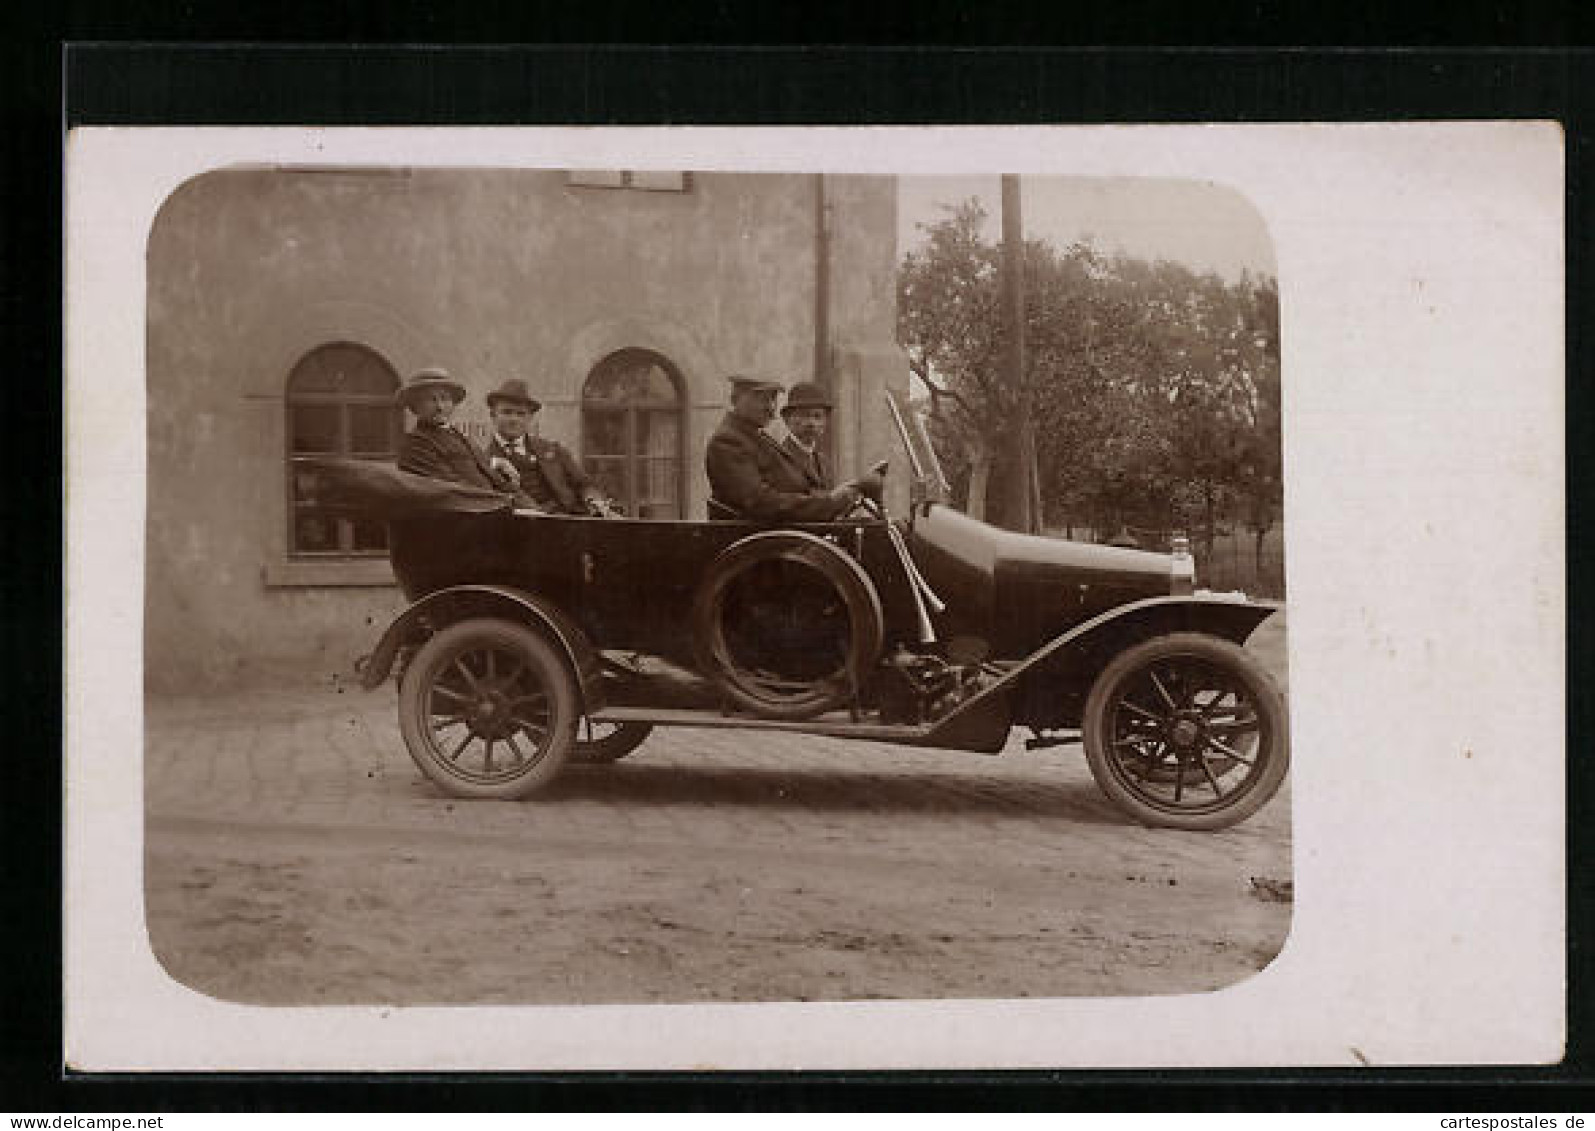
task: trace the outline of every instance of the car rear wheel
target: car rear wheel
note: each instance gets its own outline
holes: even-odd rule
[[[596,723],[588,722],[583,724],[581,735],[574,744],[571,759],[574,764],[593,765],[609,764],[624,758],[635,751],[652,734],[653,726],[645,723]]]
[[[472,619],[443,628],[422,645],[409,665],[400,686],[399,712],[401,733],[413,759],[425,775],[449,793],[459,797],[509,799],[525,796],[552,780],[571,754],[580,712],[578,689],[565,659],[547,639],[523,625],[500,619]]]
[[[1091,689],[1084,712],[1083,739],[1089,768],[1102,791],[1126,813],[1147,825],[1192,830],[1227,828],[1253,815],[1275,795],[1287,773],[1289,756],[1285,702],[1266,670],[1248,652],[1228,640],[1196,633],[1180,633],[1154,638],[1126,650],[1105,667]]]

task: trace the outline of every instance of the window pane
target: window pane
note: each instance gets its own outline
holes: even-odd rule
[[[583,412],[583,453],[598,456],[624,454],[626,446],[626,418],[623,412],[606,411],[602,412],[589,409]]]
[[[349,520],[352,530],[351,547],[354,551],[361,552],[383,551],[387,549],[386,527],[385,523],[363,518],[354,518]]]
[[[674,459],[647,459],[642,461],[642,473],[639,477],[639,489],[645,501],[658,503],[669,501],[673,502],[677,494],[677,485],[679,481],[679,462]]]
[[[314,553],[321,552],[334,552],[338,550],[336,518],[332,514],[317,508],[308,508],[299,511],[294,517],[294,551]]]
[[[291,410],[291,451],[297,454],[336,453],[339,449],[339,407],[335,405],[296,405]]]
[[[349,409],[351,448],[353,452],[364,454],[393,453],[396,427],[396,409],[383,406],[351,405]]]
[[[295,367],[289,381],[288,392],[290,399],[304,394],[345,396],[360,395],[391,396],[398,387],[398,380],[390,367],[373,351],[357,345],[340,343],[319,347],[305,356]]]
[[[678,398],[675,385],[668,374],[650,355],[639,352],[624,352],[607,359],[593,372],[584,386],[583,398],[590,401],[675,403]]]
[[[625,461],[624,457],[588,457],[582,461],[589,477],[603,494],[620,502],[630,509],[633,500],[629,499],[626,487]]]
[[[638,412],[637,420],[636,454],[641,456],[664,457],[676,457],[679,452],[679,416],[673,412]]]
[[[291,501],[296,504],[314,503],[317,498],[318,479],[314,473],[294,467],[291,478]]]

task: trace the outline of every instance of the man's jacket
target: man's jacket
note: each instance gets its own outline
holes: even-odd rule
[[[705,459],[712,500],[736,511],[742,517],[759,521],[823,522],[837,517],[850,506],[848,500],[838,500],[812,488],[802,468],[762,429],[729,412],[710,439]]]
[[[519,489],[542,507],[580,516],[589,513],[588,502],[600,500],[603,495],[589,480],[574,457],[559,443],[527,435],[517,447],[506,446],[495,433],[489,443],[489,454],[510,460],[520,476]]]
[[[782,450],[799,469],[803,476],[807,488],[812,490],[827,491],[833,486],[823,457],[818,447],[811,453],[802,447],[793,436],[789,435],[781,443]]]
[[[506,478],[493,471],[486,456],[461,432],[449,425],[419,424],[405,436],[400,447],[397,463],[399,469],[411,473],[504,492],[513,490]]]

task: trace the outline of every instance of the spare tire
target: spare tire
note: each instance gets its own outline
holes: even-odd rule
[[[694,643],[701,671],[736,705],[761,717],[792,720],[807,719],[849,703],[879,657],[884,633],[882,608],[876,589],[862,566],[842,549],[820,537],[800,531],[766,531],[738,541],[714,559],[696,593],[692,619]]]

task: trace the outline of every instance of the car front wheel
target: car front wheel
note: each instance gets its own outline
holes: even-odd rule
[[[1289,767],[1287,716],[1284,700],[1267,671],[1246,651],[1230,641],[1198,633],[1177,633],[1150,639],[1123,652],[1105,667],[1091,688],[1084,712],[1083,739],[1089,768],[1102,791],[1125,812],[1147,825],[1192,830],[1227,828],[1253,815],[1277,793]]]
[[[400,686],[399,711],[401,733],[413,759],[425,775],[449,793],[459,797],[509,799],[525,796],[552,780],[572,753],[580,710],[577,687],[565,659],[547,639],[523,625],[499,619],[472,619],[448,626],[424,642],[409,665]]]

